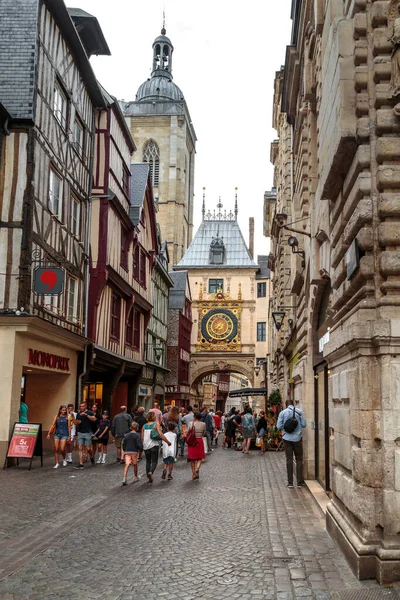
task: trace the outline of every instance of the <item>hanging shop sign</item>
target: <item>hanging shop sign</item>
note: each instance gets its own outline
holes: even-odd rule
[[[50,369],[64,371],[70,371],[69,363],[70,359],[68,358],[45,352],[29,348],[28,352],[29,352],[28,364],[33,366],[46,367]]]
[[[33,286],[33,292],[38,295],[53,295],[57,296],[63,293],[65,274],[64,269],[55,267],[38,267],[34,269]]]
[[[151,396],[151,388],[147,386],[139,386],[139,395],[144,396]]]
[[[5,466],[6,467],[8,458],[16,458],[18,463],[19,458],[30,459],[29,471],[31,468],[32,461],[34,456],[41,457],[41,464],[43,467],[42,434],[42,428],[41,424],[33,423],[26,424],[20,423],[15,423],[14,426],[6,457]]]

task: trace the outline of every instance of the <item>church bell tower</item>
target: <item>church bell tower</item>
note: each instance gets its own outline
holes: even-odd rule
[[[193,233],[193,213],[196,136],[187,105],[183,93],[173,80],[172,65],[174,47],[163,26],[161,33],[153,42],[153,54],[151,76],[139,88],[134,101],[121,102],[124,115],[129,118],[131,132],[137,148],[132,160],[136,163],[145,162],[149,163],[154,195],[158,210],[157,218],[160,225],[162,240],[167,243],[171,267],[179,262],[191,242]]]

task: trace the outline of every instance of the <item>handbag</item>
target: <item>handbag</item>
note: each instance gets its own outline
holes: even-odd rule
[[[51,427],[48,432],[49,435],[54,435],[56,431],[56,429],[57,417],[53,422],[53,423]]]
[[[150,435],[150,439],[154,441],[161,441],[161,438],[155,425],[154,425],[152,429],[151,430]]]
[[[197,442],[196,439],[196,434],[194,424],[189,428],[186,438],[186,442],[188,446],[195,446]]]

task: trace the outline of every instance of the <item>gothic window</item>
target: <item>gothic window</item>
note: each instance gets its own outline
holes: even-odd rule
[[[158,146],[154,140],[149,140],[146,144],[143,151],[143,162],[149,163],[150,167],[150,174],[151,180],[153,187],[158,187],[159,183],[159,171],[160,155]]]

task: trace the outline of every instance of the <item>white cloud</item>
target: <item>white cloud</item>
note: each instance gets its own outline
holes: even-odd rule
[[[246,239],[248,234],[248,218],[254,215],[256,222],[256,253],[267,254],[268,246],[262,235],[262,208],[264,191],[272,187],[273,172],[269,160],[270,144],[277,134],[272,128],[272,103],[274,74],[284,62],[286,45],[290,43],[290,0],[249,0],[245,1],[213,0],[153,0],[149,3],[129,0],[67,0],[67,4],[84,9],[98,18],[112,53],[112,57],[93,57],[92,63],[98,78],[109,92],[121,99],[133,100],[140,84],[150,76],[152,61],[152,42],[161,30],[163,6],[166,6],[166,27],[175,49],[173,57],[173,79],[184,93],[198,138],[195,180],[195,229],[201,220],[202,186],[207,188],[207,207],[214,208],[220,195],[225,208],[233,208],[235,186],[239,187],[239,222]]]

